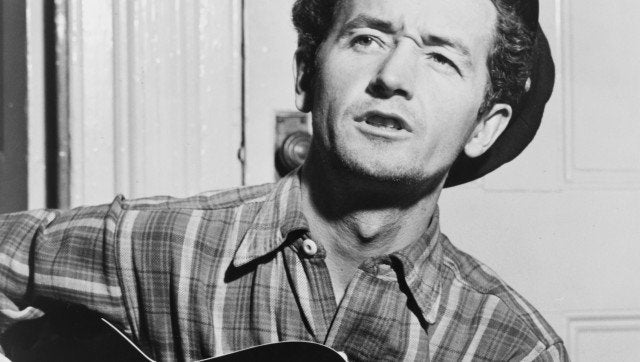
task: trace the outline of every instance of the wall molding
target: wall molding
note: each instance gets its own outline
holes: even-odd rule
[[[28,137],[28,209],[38,209],[46,207],[45,162],[45,88],[44,41],[44,29],[43,2],[36,0],[27,0],[26,5],[27,39],[27,101]]]
[[[588,99],[576,99],[576,89],[584,90],[586,86],[576,84],[575,61],[587,59],[580,54],[576,54],[574,44],[580,40],[580,36],[585,37],[589,35],[574,30],[579,14],[574,11],[580,8],[587,13],[593,12],[593,10],[575,6],[572,0],[562,1],[559,10],[559,25],[561,33],[561,46],[559,50],[559,79],[563,94],[565,169],[564,180],[568,187],[579,188],[617,189],[624,190],[640,188],[640,163],[634,167],[624,167],[613,163],[604,165],[602,161],[587,165],[585,163],[585,152],[597,152],[604,154],[611,149],[597,149],[597,145],[587,149],[585,143],[583,134],[582,144],[578,145],[578,135],[582,127],[589,123],[590,119],[578,119],[576,111],[579,107],[590,106],[594,100]],[[613,161],[615,157],[628,157],[635,160],[635,149],[629,149],[620,152],[616,155],[611,154],[603,156]],[[616,61],[620,59],[617,55],[606,53],[608,58],[608,66],[616,67]],[[621,130],[620,119],[612,118],[610,127],[617,127]],[[636,123],[637,113],[627,116],[635,118],[626,122]],[[605,41],[601,39],[589,39],[595,44]],[[594,28],[592,22],[582,27]],[[606,26],[607,19],[603,18],[603,26]],[[607,93],[608,89],[602,89],[603,94]],[[585,74],[581,79],[591,76]],[[619,156],[626,152],[626,156]],[[632,98],[627,97],[627,102]],[[615,108],[614,104],[609,106]]]
[[[587,334],[604,332],[613,333],[621,332],[630,333],[636,333],[640,337],[640,311],[617,311],[595,312],[587,312],[573,313],[566,315],[567,331],[567,346],[569,354],[574,359],[580,355],[581,338],[584,338]],[[634,347],[640,350],[640,345]]]

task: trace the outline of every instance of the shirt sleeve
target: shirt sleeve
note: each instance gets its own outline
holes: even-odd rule
[[[82,305],[123,326],[126,320],[121,289],[118,279],[116,263],[116,241],[115,234],[122,198],[118,197],[111,205],[78,208],[67,211],[43,210],[0,215],[0,327],[6,328],[12,320],[17,321],[29,316],[39,316],[37,312],[26,306],[33,305],[38,307],[47,300],[59,301]],[[21,311],[16,306],[27,307]]]
[[[560,342],[552,345],[548,347],[548,348],[544,350],[531,361],[540,362],[566,362],[570,361],[568,354],[563,343]]]

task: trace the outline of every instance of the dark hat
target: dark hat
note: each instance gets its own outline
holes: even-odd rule
[[[538,0],[514,0],[513,5],[515,10],[523,19],[526,25],[537,32],[533,53],[533,64],[530,89],[513,108],[513,114],[508,126],[487,152],[477,158],[470,158],[463,153],[457,159],[450,170],[444,187],[450,187],[472,181],[489,173],[518,156],[532,140],[540,126],[545,106],[551,95],[554,86],[555,70],[548,42],[538,22]]]

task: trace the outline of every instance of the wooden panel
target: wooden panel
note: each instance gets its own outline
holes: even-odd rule
[[[68,7],[68,44],[69,54],[68,75],[69,97],[68,103],[71,159],[71,205],[105,202],[115,194],[113,166],[114,162],[113,141],[113,63],[112,18],[111,3],[106,1],[89,2],[78,0],[68,0]]]
[[[130,149],[120,154],[118,174],[131,174],[129,187],[133,195],[168,193],[185,195],[206,189],[237,185],[241,177],[240,165],[236,157],[240,145],[241,129],[240,109],[241,105],[240,9],[237,1],[164,2],[120,1],[120,23],[126,13],[127,33],[119,34],[118,43],[128,42],[127,48],[122,47],[117,58],[121,79],[128,79],[127,89],[121,89],[119,100],[123,102],[119,109],[119,120],[129,119],[127,123],[119,122],[121,135],[128,134],[129,142],[121,142],[119,149]]]
[[[16,0],[4,1],[0,4],[0,115],[1,138],[0,145],[0,213],[27,209],[27,131],[26,96],[27,92],[26,41],[26,33],[25,2]]]
[[[567,179],[573,183],[619,188],[640,187],[640,123],[638,119],[640,111],[640,46],[637,41],[638,30],[635,18],[640,14],[636,1],[624,0],[613,2],[601,0],[591,0],[586,7],[583,2],[567,1],[563,13],[565,30],[563,56],[565,71],[566,102],[565,107],[567,142]]]
[[[589,313],[591,314],[574,315],[568,317],[569,334],[568,345],[570,353],[577,362],[599,362],[603,361],[632,362],[638,361],[640,354],[640,313],[611,313],[603,314]]]
[[[245,10],[246,28],[246,130],[247,143],[246,154],[247,159],[246,174],[246,184],[255,184],[273,181],[275,177],[274,150],[276,116],[277,112],[295,110],[294,97],[293,55],[297,46],[296,34],[290,19],[293,0],[277,0],[275,1],[247,1]]]
[[[28,151],[28,209],[35,209],[44,208],[46,197],[45,172],[45,102],[44,89],[45,85],[44,44],[44,29],[43,2],[39,0],[26,0],[27,29],[27,85]]]
[[[239,185],[241,178],[241,169],[237,154],[241,139],[241,81],[242,77],[241,40],[241,7],[238,1],[184,1],[104,0],[92,2],[69,0],[70,88],[70,113],[72,149],[72,205],[110,201],[115,193],[123,193],[129,197],[165,194],[180,196],[196,193],[204,190]]]

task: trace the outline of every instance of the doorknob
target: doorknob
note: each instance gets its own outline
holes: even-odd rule
[[[308,153],[311,141],[311,135],[305,131],[299,131],[287,136],[277,152],[277,163],[280,163],[276,167],[280,166],[278,171],[282,170],[285,173],[280,176],[282,176],[300,166],[304,163]]]
[[[295,112],[279,114],[276,118],[276,141],[275,164],[276,170],[279,176],[282,177],[303,164],[307,156],[311,142],[311,135],[309,132],[306,114]]]

